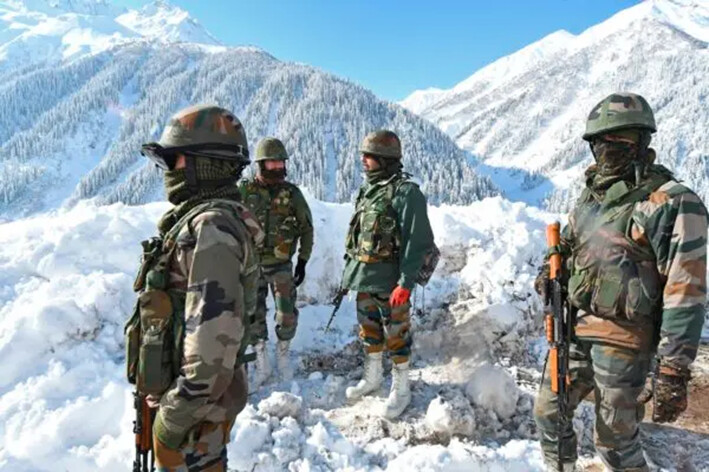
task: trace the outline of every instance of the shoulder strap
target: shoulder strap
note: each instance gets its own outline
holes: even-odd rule
[[[592,226],[584,232],[589,236],[579,243],[581,245],[585,244],[592,235],[602,227],[615,219],[625,212],[632,211],[634,204],[646,200],[649,195],[669,180],[666,175],[657,174],[653,174],[644,184],[635,188],[619,198],[610,202],[601,208],[605,210]]]

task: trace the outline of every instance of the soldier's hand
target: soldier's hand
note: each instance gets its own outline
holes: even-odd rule
[[[161,395],[153,395],[151,394],[146,396],[146,402],[149,408],[150,408],[154,409],[159,407],[160,403]]]
[[[671,373],[662,367],[656,378],[653,397],[653,422],[659,423],[670,422],[674,422],[687,407],[687,387],[690,376],[689,373],[685,373],[675,372]]]
[[[550,273],[550,269],[549,262],[545,261],[541,267],[537,276],[534,282],[534,287],[535,291],[539,294],[542,300],[546,300],[546,293],[549,283]]]
[[[306,273],[305,269],[307,261],[299,258],[295,269],[294,278],[294,283],[297,288],[304,280]]]
[[[393,291],[390,296],[390,300],[389,301],[391,306],[394,307],[402,305],[408,302],[410,298],[411,291],[410,290],[400,286],[397,286]]]

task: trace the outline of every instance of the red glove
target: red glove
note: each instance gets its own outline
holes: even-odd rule
[[[411,290],[407,289],[400,286],[397,286],[391,294],[389,301],[391,306],[394,307],[402,305],[408,302],[410,298]]]

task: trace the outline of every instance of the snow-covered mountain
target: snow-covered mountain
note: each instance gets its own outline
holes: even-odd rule
[[[472,152],[485,162],[481,169],[489,172],[508,194],[535,203],[551,191],[558,190],[551,202],[558,210],[571,200],[563,190],[578,183],[581,172],[592,160],[586,143],[580,139],[587,114],[595,103],[614,91],[633,91],[646,97],[655,110],[659,130],[653,141],[660,162],[673,169],[708,201],[709,197],[709,135],[705,132],[709,125],[709,3],[705,0],[649,0],[623,11],[578,35],[559,31],[487,66],[449,90],[432,89],[415,92],[400,104],[435,123],[463,148]]]
[[[159,0],[138,10],[127,10],[116,6],[106,0],[2,0],[0,4],[0,73],[0,77],[14,75],[17,71],[45,64],[58,64],[86,53],[96,53],[120,44],[144,38],[159,42],[174,42],[179,41],[215,45],[220,43],[185,11]]]
[[[306,186],[316,198],[333,201],[349,201],[362,179],[356,149],[363,135],[374,129],[387,126],[400,134],[404,145],[405,165],[421,180],[430,202],[469,202],[497,193],[489,179],[476,177],[470,156],[458,148],[452,140],[433,125],[398,106],[383,101],[361,87],[306,65],[281,62],[257,47],[220,47],[187,13],[160,1],[137,11],[119,11],[103,1],[35,0],[0,2],[5,29],[0,34],[0,90],[0,216],[11,218],[95,197],[102,203],[121,201],[134,204],[162,197],[159,174],[139,153],[140,144],[157,138],[168,116],[191,103],[215,103],[235,111],[245,125],[251,145],[266,134],[281,137],[292,156],[289,166],[291,179]]]

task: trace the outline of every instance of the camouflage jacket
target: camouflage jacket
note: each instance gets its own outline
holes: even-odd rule
[[[300,242],[298,258],[307,261],[311,257],[314,235],[311,211],[302,193],[297,186],[289,182],[284,182],[276,184],[265,184],[256,178],[251,180],[242,180],[239,184],[242,200],[251,210],[258,219],[266,235],[261,255],[261,265],[268,265],[280,264],[290,261],[296,250],[296,245]]]
[[[263,234],[258,224],[245,207],[238,202],[229,202],[235,209],[234,213],[219,207],[201,212],[182,227],[176,237],[175,250],[169,262],[168,288],[172,293],[184,294],[185,333],[182,364],[180,374],[161,398],[154,428],[155,435],[169,447],[177,448],[194,427],[203,421],[214,422],[233,421],[246,402],[247,390],[245,371],[236,359],[245,338],[245,318],[251,316],[255,310],[258,269],[257,245],[263,240]]]
[[[607,190],[603,200],[598,201],[589,190],[585,191],[571,214],[562,234],[562,250],[570,264],[569,298],[580,310],[575,333],[578,337],[596,339],[613,344],[639,349],[654,349],[656,345],[663,364],[680,370],[686,369],[695,358],[704,320],[704,305],[706,297],[706,263],[707,211],[700,198],[690,190],[673,179],[663,167],[652,166],[644,183],[634,188],[623,182],[616,183]],[[626,204],[627,212],[619,205],[611,205],[610,200],[620,201],[646,184],[646,193]],[[589,296],[585,302],[582,297],[585,269],[599,273],[586,288]],[[606,215],[618,209],[615,219]],[[655,185],[648,185],[653,178]]]
[[[426,199],[416,183],[407,180],[403,174],[398,174],[389,179],[370,184],[365,184],[360,191],[347,238],[347,253],[342,282],[343,287],[352,290],[371,293],[389,292],[397,285],[413,290],[417,275],[423,264],[426,253],[434,243],[434,238],[428,217]],[[384,254],[378,249],[384,238],[368,227],[392,226]],[[382,201],[383,195],[393,189],[393,199],[381,204],[370,204]],[[378,255],[371,258],[370,254]]]

